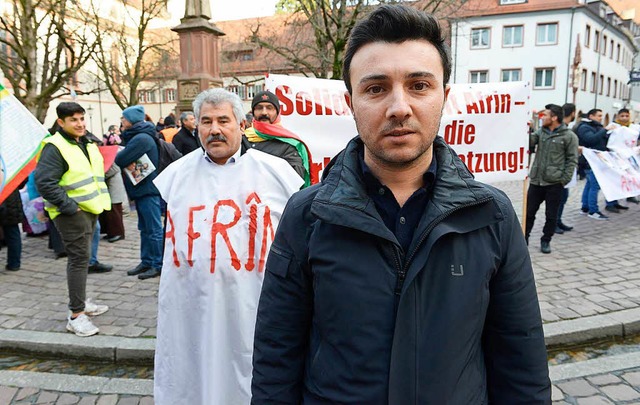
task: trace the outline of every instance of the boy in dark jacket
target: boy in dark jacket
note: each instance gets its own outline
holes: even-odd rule
[[[21,265],[21,253],[22,245],[19,225],[24,218],[23,209],[20,193],[18,189],[13,192],[7,198],[0,206],[0,226],[2,226],[4,237],[4,241],[7,247],[7,262],[5,269],[11,271],[16,271],[20,269]]]

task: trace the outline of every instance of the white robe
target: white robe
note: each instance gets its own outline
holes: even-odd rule
[[[167,204],[168,211],[165,247],[158,302],[158,321],[155,359],[154,398],[157,405],[224,405],[249,404],[251,396],[252,356],[255,322],[259,297],[264,275],[264,267],[273,236],[286,203],[290,196],[302,186],[303,181],[284,160],[253,149],[249,150],[233,163],[218,165],[208,161],[199,149],[170,165],[153,181]]]

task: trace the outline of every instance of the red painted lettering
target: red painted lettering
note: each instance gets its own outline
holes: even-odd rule
[[[270,237],[272,242],[274,238],[274,231],[269,207],[267,206],[265,210],[263,221],[263,231],[261,248],[258,271],[261,272],[264,270],[266,260],[267,250],[267,232],[270,231]]]
[[[231,256],[231,264],[234,269],[240,270],[241,265],[236,252],[231,244],[227,231],[227,230],[235,225],[239,220],[241,216],[241,212],[236,203],[232,200],[228,199],[228,200],[219,200],[214,207],[213,222],[211,232],[211,263],[210,272],[214,274],[216,259],[216,245],[217,235],[220,234],[223,238]],[[234,216],[231,222],[224,224],[218,222],[218,216],[220,208],[224,206],[228,207],[234,210]]]
[[[169,210],[167,210],[166,213],[167,218],[167,222],[171,229],[167,229],[165,234],[165,238],[171,241],[172,245],[172,252],[174,265],[179,268],[180,264],[176,250],[175,229],[174,223]]]
[[[201,236],[200,232],[195,232],[193,226],[193,219],[194,221],[193,215],[194,211],[199,211],[204,210],[205,206],[203,205],[193,207],[189,207],[188,222],[188,229],[187,234],[188,238],[187,243],[188,241],[188,256],[187,261],[190,267],[193,267],[192,252],[193,254],[193,241]]]
[[[257,204],[261,202],[259,196],[254,192],[246,199],[246,203],[249,207],[250,214],[249,215],[249,233],[248,260],[245,266],[245,270],[252,271],[255,267],[254,257],[255,255],[255,240],[257,232],[257,213],[258,209]],[[255,200],[255,205],[250,203]]]

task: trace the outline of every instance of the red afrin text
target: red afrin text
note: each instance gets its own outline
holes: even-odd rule
[[[264,269],[266,258],[268,252],[267,239],[274,240],[274,229],[271,218],[271,209],[266,205],[262,215],[258,215],[258,205],[261,201],[256,192],[249,194],[244,203],[249,209],[248,245],[234,248],[227,232],[235,226],[241,218],[242,212],[237,203],[230,199],[217,201],[213,208],[212,217],[212,224],[210,229],[211,237],[211,249],[210,272],[214,274],[218,249],[228,249],[231,260],[231,266],[238,271],[243,267],[239,259],[236,248],[247,249],[247,261],[243,266],[249,272],[256,268],[255,258],[258,226],[262,226],[260,252],[257,271],[261,273]],[[194,241],[201,237],[201,233],[194,230],[194,216],[206,214],[204,205],[188,207],[187,251],[187,263],[189,267],[193,267],[193,249]],[[172,243],[173,264],[179,268],[181,264],[176,249],[176,232],[171,212],[167,209],[167,222],[166,239]],[[231,210],[233,214],[233,219],[226,223],[219,222],[219,215],[221,210]],[[219,239],[223,244],[224,248],[218,245]],[[196,223],[203,223],[201,219]]]
[[[492,172],[507,171],[510,173],[515,173],[520,169],[524,169],[524,160],[525,152],[524,148],[520,148],[519,151],[503,152],[492,152],[478,153],[470,151],[466,154],[459,154],[460,158],[472,173],[485,173]]]
[[[640,190],[640,180],[637,176],[629,175],[622,175],[621,178],[621,186],[622,190],[627,192],[634,191],[636,192]]]
[[[344,92],[338,91],[331,91],[325,88],[314,88],[310,92],[300,91],[294,94],[291,88],[285,85],[281,85],[275,88],[275,93],[280,101],[281,107],[280,113],[285,116],[293,114],[294,112],[302,116],[311,115],[316,115],[320,116],[325,115],[351,116],[351,112],[345,98]]]
[[[487,95],[480,92],[474,92],[467,91],[457,94],[450,94],[445,105],[444,112],[445,115],[463,114],[506,114],[510,113],[512,104],[511,95],[507,93],[503,94],[493,94]],[[515,104],[519,104],[517,101]]]

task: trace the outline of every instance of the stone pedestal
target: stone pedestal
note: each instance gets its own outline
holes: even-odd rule
[[[223,81],[220,76],[219,45],[218,36],[226,35],[203,15],[187,16],[181,20],[181,25],[171,29],[179,34],[180,50],[181,73],[178,79],[178,89],[176,113],[177,117],[182,111],[192,111],[192,103],[196,96],[203,90],[214,87],[222,87]]]

